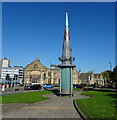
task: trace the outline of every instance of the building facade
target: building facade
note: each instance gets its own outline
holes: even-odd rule
[[[6,58],[2,59],[0,59],[0,77],[1,79],[1,75],[2,67],[9,67],[10,65],[10,60]]]
[[[10,60],[6,58],[2,59],[0,59],[0,66],[3,67],[9,67],[10,65]]]
[[[39,84],[41,85],[46,84],[50,84],[59,85],[60,83],[60,70],[57,65],[53,65],[53,64],[48,68],[40,63],[40,60],[36,60],[26,66],[24,70],[24,85],[29,86],[27,85],[35,84]],[[77,72],[76,68],[74,68],[73,73],[73,83],[76,84],[80,84],[81,82],[81,80],[78,80],[78,70]]]
[[[26,66],[24,70],[24,85],[29,86],[27,85],[38,84],[42,85],[44,84],[48,84],[59,85],[60,83],[60,68],[58,68],[58,66],[53,64],[48,68],[42,64],[41,64],[40,60],[34,60],[34,61]],[[102,74],[97,74],[86,72],[88,73],[79,73],[76,69],[75,67],[73,70],[73,84],[86,84],[91,85],[95,84],[100,85],[104,85],[104,80]]]
[[[22,66],[15,66],[13,67],[2,67],[1,70],[1,77],[2,79],[10,81],[17,80],[17,82],[20,82],[18,83],[23,84],[24,71]]]
[[[94,84],[103,86],[104,84],[104,79],[102,75],[103,74],[95,74],[91,72],[92,73],[88,72],[87,73],[83,73],[79,74],[78,78],[80,79],[82,84],[93,85],[94,85]]]

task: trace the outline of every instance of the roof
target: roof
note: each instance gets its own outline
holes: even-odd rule
[[[101,74],[94,74],[94,76],[99,78],[100,76],[101,78]]]
[[[53,64],[51,64],[50,67],[50,69],[60,69],[57,65]]]
[[[89,73],[83,73],[79,74],[79,79],[83,80],[87,80],[89,75],[91,74]]]
[[[37,59],[35,60],[29,64],[25,67],[25,71],[27,69],[41,69],[39,68],[43,69],[47,69],[44,65],[39,62],[41,61]],[[36,68],[33,66],[37,65],[37,67]]]

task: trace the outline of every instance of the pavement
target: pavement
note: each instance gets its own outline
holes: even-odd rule
[[[50,94],[42,95],[49,98],[51,99],[49,99],[44,101],[28,104],[21,103],[23,104],[18,103],[2,104],[2,118],[77,118],[81,119],[80,115],[78,113],[75,108],[73,104],[73,100],[76,99],[85,98],[89,98],[88,96],[80,95],[81,92],[79,91],[74,91],[74,96],[72,97],[68,96],[60,97],[54,94]]]

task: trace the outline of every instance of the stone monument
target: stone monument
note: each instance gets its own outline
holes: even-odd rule
[[[66,10],[66,22],[64,36],[63,46],[62,53],[62,57],[59,57],[59,59],[61,62],[61,64],[57,66],[60,67],[60,95],[70,95],[74,94],[72,93],[73,85],[73,72],[72,72],[74,67],[76,66],[71,63],[76,59],[72,57],[72,50],[70,46],[70,37],[69,30],[68,17],[68,13]]]

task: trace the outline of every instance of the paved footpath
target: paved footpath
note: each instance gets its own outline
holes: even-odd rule
[[[73,104],[73,99],[88,98],[88,96],[80,95],[81,92],[75,91],[74,92],[74,96],[72,97],[68,96],[62,97],[57,96],[53,94],[47,94],[43,96],[47,97],[51,98],[51,99],[39,102],[28,104],[19,104],[15,103],[9,104],[3,104],[2,114],[3,118],[80,118],[80,117],[75,108]]]

